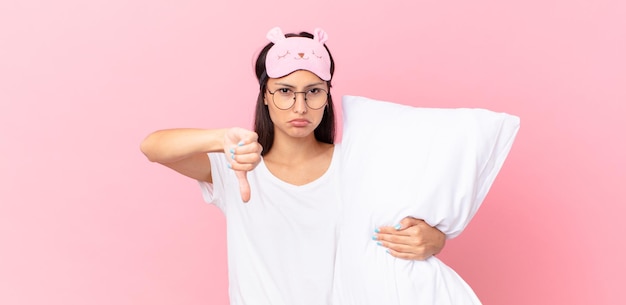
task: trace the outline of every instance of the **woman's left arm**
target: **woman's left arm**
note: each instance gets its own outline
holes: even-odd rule
[[[410,260],[424,260],[441,252],[445,245],[446,238],[445,234],[436,228],[432,227],[423,220],[410,217],[406,217],[400,221],[400,223],[393,227],[380,227],[376,229],[373,237],[380,246],[386,247],[391,255],[398,258]]]

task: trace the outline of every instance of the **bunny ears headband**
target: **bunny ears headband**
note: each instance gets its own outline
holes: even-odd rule
[[[326,32],[321,29],[317,28],[313,31],[314,38],[312,39],[305,37],[292,37],[286,38],[282,31],[279,27],[275,27],[267,33],[267,38],[274,44],[267,53],[265,65],[268,76],[272,78],[278,78],[289,74],[297,70],[306,70],[315,74],[323,80],[328,81],[331,79],[330,69],[331,65],[330,55],[324,46],[324,42],[328,39]]]

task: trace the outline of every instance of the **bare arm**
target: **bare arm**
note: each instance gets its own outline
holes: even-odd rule
[[[224,129],[207,130],[203,129],[170,129],[166,130],[160,130],[152,133],[145,138],[141,144],[141,150],[150,161],[159,163],[172,169],[184,175],[197,180],[211,182],[211,166],[207,154],[209,152],[220,152],[224,150],[224,141],[226,130]]]
[[[262,146],[257,142],[258,136],[255,132],[240,128],[231,128],[229,129],[215,129],[211,130],[201,129],[176,129],[160,130],[152,133],[145,138],[141,144],[141,150],[151,162],[157,162],[174,170],[188,177],[201,181],[212,182],[211,165],[207,153],[212,152],[223,152],[229,155],[229,167],[234,170],[239,182],[242,199],[246,203],[250,198],[250,187],[247,179],[246,172],[254,169],[261,159]]]
[[[257,142],[258,136],[255,132],[245,129],[236,127],[227,129],[174,129],[160,130],[152,133],[145,138],[141,144],[141,150],[150,161],[160,163],[196,180],[211,182],[211,167],[207,153],[212,152],[224,152],[230,155],[230,167],[236,171],[251,171],[260,161],[261,145]]]

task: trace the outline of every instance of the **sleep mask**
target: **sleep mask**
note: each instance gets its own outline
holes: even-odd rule
[[[265,63],[267,75],[272,78],[279,78],[298,70],[306,70],[315,74],[323,80],[327,81],[331,80],[331,75],[330,70],[331,64],[330,55],[324,45],[324,43],[328,38],[326,32],[321,29],[316,28],[313,33],[313,39],[305,37],[286,37],[278,26],[267,32],[267,38],[274,44],[269,50],[267,54]]]

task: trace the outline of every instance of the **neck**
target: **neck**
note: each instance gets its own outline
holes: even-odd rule
[[[279,160],[283,163],[300,162],[303,160],[309,159],[314,156],[318,156],[329,144],[323,143],[316,140],[313,134],[303,138],[283,137],[279,139],[275,138],[270,152],[265,155],[264,159],[275,160]]]

